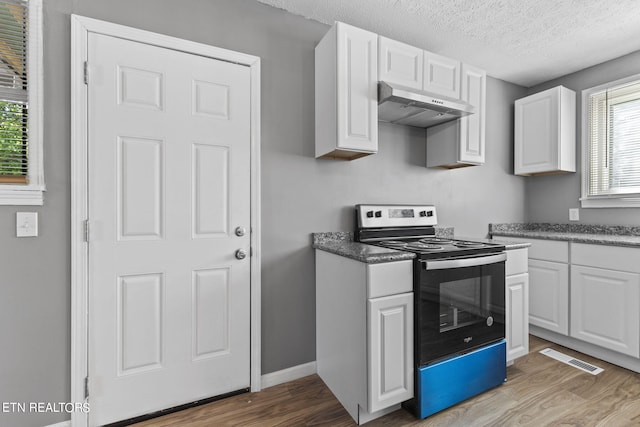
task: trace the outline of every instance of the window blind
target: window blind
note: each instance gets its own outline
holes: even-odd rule
[[[640,81],[633,82],[592,93],[589,97],[589,158],[588,197],[640,197]]]
[[[19,0],[0,0],[0,183],[28,183],[28,111],[27,34],[28,13],[27,2]]]

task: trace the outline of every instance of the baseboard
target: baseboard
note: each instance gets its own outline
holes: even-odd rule
[[[261,388],[263,389],[301,378],[307,376],[315,374],[317,371],[317,365],[315,361],[299,365],[282,370],[262,375],[261,378]]]
[[[261,388],[263,389],[291,381],[317,373],[317,366],[315,361],[299,365],[282,370],[263,375],[261,377]],[[71,420],[45,426],[43,427],[71,427]]]

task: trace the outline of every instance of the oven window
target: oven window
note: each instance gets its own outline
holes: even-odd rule
[[[440,299],[439,308],[440,318],[439,329],[440,333],[449,331],[477,323],[486,322],[486,318],[490,315],[491,287],[491,276],[482,276],[440,283]]]

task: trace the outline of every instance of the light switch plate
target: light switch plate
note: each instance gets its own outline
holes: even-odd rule
[[[37,212],[16,212],[16,237],[38,237],[38,217]]]
[[[573,209],[569,209],[569,220],[572,221],[579,221],[579,209],[577,208],[571,208]]]

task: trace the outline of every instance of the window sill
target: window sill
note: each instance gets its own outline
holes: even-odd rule
[[[0,185],[0,205],[14,205],[18,206],[22,205],[37,206],[42,206],[43,202],[44,192],[45,190],[43,186],[27,185],[18,187],[15,185]]]
[[[594,198],[590,199],[586,198],[581,198],[580,200],[582,208],[640,208],[640,198],[621,198]]]

